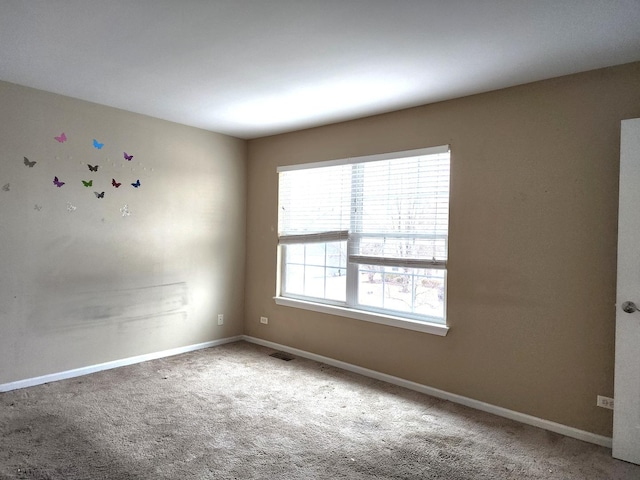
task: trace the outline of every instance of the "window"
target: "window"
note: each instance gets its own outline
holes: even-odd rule
[[[400,326],[399,322],[445,325],[446,311],[446,277],[449,199],[449,169],[450,159],[448,146],[394,153],[279,168],[279,209],[278,220],[279,250],[279,293],[276,299],[285,304],[337,307],[330,312],[358,312],[355,318],[371,319]]]

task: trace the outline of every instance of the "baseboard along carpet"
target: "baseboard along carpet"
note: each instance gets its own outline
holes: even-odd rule
[[[640,467],[613,459],[609,449],[533,427],[290,354],[274,355],[274,349],[242,341],[0,394],[0,479],[54,480],[99,479],[133,480],[152,479],[417,479],[469,480],[473,479],[624,480],[640,479]]]

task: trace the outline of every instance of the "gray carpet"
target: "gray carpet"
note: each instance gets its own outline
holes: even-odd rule
[[[442,479],[451,480],[474,479],[640,479],[640,467],[612,459],[609,450],[400,388],[301,358],[286,361],[268,356],[273,350],[241,342],[48,384],[0,394],[0,479]]]

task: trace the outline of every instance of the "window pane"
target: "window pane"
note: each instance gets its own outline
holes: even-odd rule
[[[329,299],[343,302],[346,301],[346,269],[342,268],[327,268],[326,285],[326,298]]]
[[[363,306],[377,308],[399,313],[411,314],[417,318],[422,316],[427,317],[431,321],[444,321],[445,303],[445,271],[435,269],[421,269],[398,267],[384,267],[372,265],[359,265],[358,303]]]
[[[334,242],[326,244],[327,266],[336,267],[343,267],[346,265],[347,255],[347,249],[346,242]]]
[[[325,264],[325,243],[313,243],[305,245],[305,264],[309,265],[324,266]]]
[[[304,264],[304,245],[285,245],[286,251],[287,263],[291,263]]]
[[[421,269],[420,271],[425,273],[425,275],[416,276],[415,312],[421,314],[440,318],[444,318],[445,304],[445,284],[444,271],[440,270]]]
[[[383,267],[367,265],[361,265],[359,269],[358,302],[363,305],[380,308],[384,307],[383,298]]]
[[[304,294],[304,265],[294,265],[290,264],[286,265],[285,276],[285,281],[284,290],[289,293],[296,294]]]
[[[384,275],[384,308],[402,312],[413,312],[414,294],[412,276],[404,272],[410,269],[387,268],[387,270]]]
[[[346,302],[347,246],[346,241],[338,242],[299,244],[286,245],[283,249],[283,264],[285,271],[285,279],[282,293],[298,295],[315,299],[326,299],[343,303]]]
[[[324,267],[310,266],[306,266],[304,278],[305,283],[304,286],[304,295],[312,297],[324,298],[325,271]]]

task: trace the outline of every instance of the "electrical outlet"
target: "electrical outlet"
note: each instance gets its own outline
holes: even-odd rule
[[[268,324],[268,319],[269,318],[262,316],[260,318],[260,323],[263,324]]]
[[[224,323],[224,315],[222,314],[218,314],[218,325],[223,325]]]
[[[613,410],[614,408],[614,399],[612,398],[598,395],[597,398],[597,406]]]

